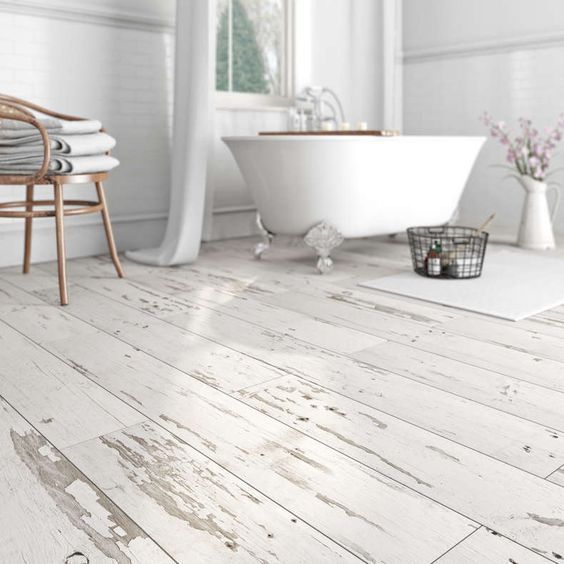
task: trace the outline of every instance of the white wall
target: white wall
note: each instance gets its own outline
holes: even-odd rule
[[[215,114],[215,135],[209,173],[211,177],[208,182],[208,186],[213,192],[210,196],[212,209],[208,210],[203,235],[204,240],[212,240],[246,236],[256,233],[256,207],[249,191],[228,148],[221,140],[221,136],[238,135],[254,135],[261,131],[283,130],[287,124],[286,110],[274,109],[251,110],[247,109],[218,109]]]
[[[163,233],[168,203],[173,37],[173,0],[150,1],[104,0],[100,2],[51,0],[37,1],[12,0],[0,2],[0,92],[28,99],[62,112],[98,118],[118,141],[115,153],[122,165],[111,175],[106,187],[118,245],[122,249],[159,243]],[[98,216],[66,219],[69,257],[106,251],[103,231]],[[23,221],[0,219],[0,265],[15,264],[21,261]],[[52,219],[35,220],[33,260],[51,260],[56,256]],[[0,187],[0,199],[23,199],[24,188]],[[91,186],[66,190],[66,196],[78,193],[89,198],[94,195]]]
[[[553,0],[474,0],[470,2],[454,2],[450,0],[404,0],[403,20],[404,52],[404,132],[408,134],[466,134],[479,135],[488,133],[477,118],[485,110],[516,126],[516,118],[529,115],[542,129],[554,123],[558,114],[564,110],[564,76],[561,69],[564,56],[564,3]],[[494,210],[498,213],[497,228],[516,233],[523,196],[521,188],[513,181],[502,182],[504,172],[489,165],[504,163],[504,150],[490,139],[477,162],[462,200],[462,222],[477,224]],[[558,216],[554,227],[564,233],[564,207]],[[564,166],[564,152],[561,148],[553,166]],[[437,155],[437,167],[441,166],[440,155]]]
[[[382,0],[311,0],[311,70],[310,83],[331,87],[339,96],[344,106],[347,119],[353,126],[359,121],[367,121],[370,127],[381,128],[383,116],[382,77]]]

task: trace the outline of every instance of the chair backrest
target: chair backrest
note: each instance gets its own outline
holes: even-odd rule
[[[0,175],[0,185],[5,185],[22,184],[26,185],[38,183],[47,174],[50,160],[50,143],[48,134],[45,128],[30,110],[52,117],[69,121],[78,121],[86,119],[81,117],[73,116],[64,114],[50,110],[30,102],[8,95],[0,94],[0,131],[2,128],[2,119],[20,121],[30,124],[38,130],[42,140],[43,146],[43,161],[41,166],[35,174],[31,175]]]
[[[19,98],[3,94],[0,93],[0,102],[5,102],[24,108],[30,109],[45,115],[69,121],[78,121],[87,119],[88,118],[73,116],[56,112]]]

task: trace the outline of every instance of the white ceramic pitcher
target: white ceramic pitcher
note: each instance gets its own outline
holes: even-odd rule
[[[555,242],[552,223],[558,208],[561,193],[556,185],[536,180],[529,176],[515,176],[526,192],[518,236],[518,246],[533,250],[546,250],[555,248]],[[555,189],[556,197],[552,212],[550,212],[547,197],[547,191]]]

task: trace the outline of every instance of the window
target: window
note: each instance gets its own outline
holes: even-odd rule
[[[289,66],[290,62],[290,0],[217,0],[216,75],[216,90],[218,94],[218,102],[220,106],[287,105],[291,90]]]

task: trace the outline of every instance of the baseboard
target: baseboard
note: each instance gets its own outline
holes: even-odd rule
[[[153,213],[124,216],[114,215],[112,223],[117,246],[119,251],[156,246],[162,241],[166,227],[167,213]],[[67,259],[102,254],[107,252],[107,244],[102,223],[98,218],[68,218],[65,222],[66,250]],[[23,221],[4,223],[0,231],[0,267],[22,264],[23,254]],[[56,260],[55,236],[53,220],[35,220],[32,247],[32,264]]]
[[[258,233],[256,222],[256,208],[253,204],[249,206],[230,207],[215,209],[212,213],[211,228],[203,240],[208,241],[251,236]]]

